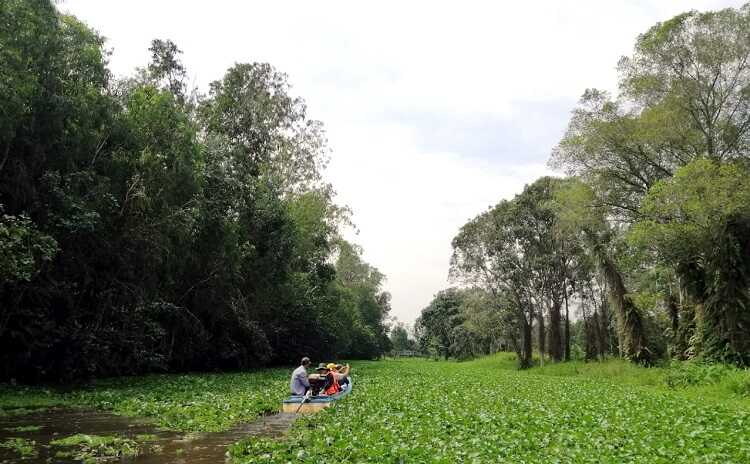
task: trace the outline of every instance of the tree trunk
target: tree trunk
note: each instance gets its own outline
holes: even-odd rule
[[[519,358],[519,364],[522,369],[528,368],[532,366],[532,358],[533,354],[532,341],[532,328],[525,315],[521,315],[521,332],[522,344],[521,355]]]
[[[589,318],[584,317],[585,341],[585,346],[586,360],[598,360],[600,353],[600,344],[599,321],[598,314],[595,307],[593,313]]]
[[[596,235],[590,231],[585,231],[587,239],[598,262],[600,270],[606,283],[610,303],[614,309],[617,325],[617,332],[621,354],[635,363],[649,364],[653,361],[647,342],[641,316],[632,299],[628,296],[623,279],[615,263],[609,255],[605,247]]]
[[[2,172],[7,161],[8,160],[10,151],[11,145],[10,141],[7,143],[3,152],[3,156],[1,160],[0,161],[0,172]]]
[[[566,361],[570,361],[571,357],[570,329],[570,322],[568,301],[567,287],[564,294],[565,302],[565,327],[564,338],[565,342],[564,359]]]
[[[556,362],[560,362],[563,358],[561,320],[561,306],[559,298],[555,297],[550,308],[550,325],[548,333],[549,339],[549,344],[548,348],[551,359]]]
[[[618,333],[621,338],[621,349],[624,356],[637,363],[648,364],[652,361],[650,352],[647,346],[641,315],[632,300],[628,295],[621,275],[615,264],[609,256],[599,250],[599,259],[601,268],[608,285],[609,299],[615,311],[618,329]]]
[[[614,352],[614,348],[612,345],[612,340],[610,328],[611,326],[611,315],[608,307],[608,303],[603,291],[600,291],[600,303],[599,307],[600,319],[600,331],[602,344],[601,345],[601,355],[603,357]]]
[[[545,353],[546,345],[546,334],[544,316],[542,308],[540,307],[537,313],[538,333],[538,342],[539,346],[540,360],[543,366]]]
[[[669,314],[673,336],[677,336],[676,335],[679,329],[679,307],[676,299],[673,293],[670,293],[666,298],[666,304]]]
[[[705,308],[704,303],[700,302],[694,305],[694,331],[690,339],[690,357],[696,357],[704,353],[705,323]]]
[[[609,349],[606,334],[606,324],[603,317],[602,318],[596,308],[593,316],[594,334],[596,338],[595,344],[596,348],[596,358],[601,360],[605,358],[605,356]]]

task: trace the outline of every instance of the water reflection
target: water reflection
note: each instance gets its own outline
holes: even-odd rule
[[[50,445],[50,441],[76,434],[101,435],[115,435],[139,441],[143,451],[138,456],[117,459],[122,463],[152,464],[181,463],[222,463],[226,461],[226,452],[229,445],[251,436],[282,437],[296,419],[296,414],[285,413],[263,416],[251,423],[241,424],[225,432],[185,434],[161,430],[150,422],[92,410],[55,408],[16,416],[0,417],[0,443],[13,437],[35,441],[36,456],[21,460],[14,451],[0,448],[0,463],[22,462],[31,464],[55,462],[60,463],[73,463],[78,461],[56,457],[56,453],[66,449]],[[135,438],[139,435],[155,435],[154,439],[144,443]],[[9,430],[31,426],[41,427],[37,430]]]

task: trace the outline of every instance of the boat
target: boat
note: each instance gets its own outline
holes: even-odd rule
[[[353,385],[351,378],[349,377],[349,383],[347,388],[334,395],[315,395],[307,397],[300,395],[292,395],[283,401],[282,408],[282,412],[287,413],[300,413],[304,414],[315,413],[331,406],[337,401],[347,396],[352,391]]]

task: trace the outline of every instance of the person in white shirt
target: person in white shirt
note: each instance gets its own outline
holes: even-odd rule
[[[307,372],[307,368],[310,364],[310,359],[307,357],[303,357],[301,361],[301,365],[293,371],[290,382],[290,390],[292,395],[305,395],[308,389],[310,389],[310,385]]]

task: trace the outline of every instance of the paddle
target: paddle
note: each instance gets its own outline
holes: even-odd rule
[[[307,392],[300,403],[300,404],[296,411],[295,410],[295,414],[299,413],[300,410],[303,404],[310,398],[312,391],[311,389],[307,391]]]

